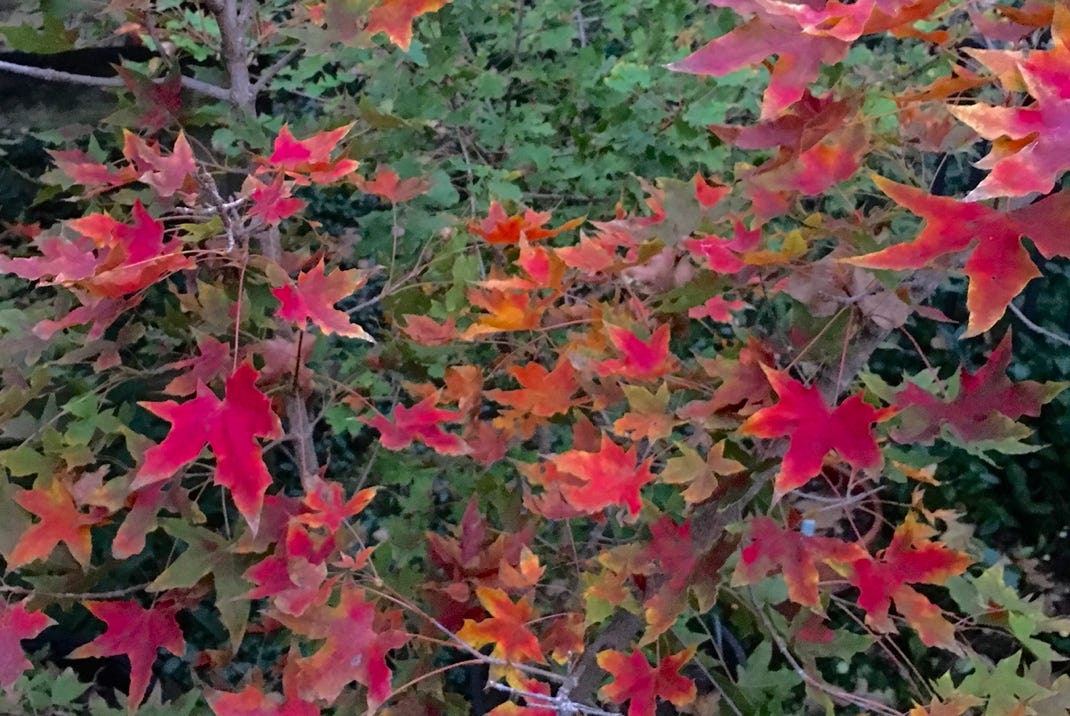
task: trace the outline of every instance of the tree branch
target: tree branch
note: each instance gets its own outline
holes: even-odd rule
[[[103,77],[75,74],[52,69],[22,65],[5,61],[0,61],[0,71],[26,76],[48,82],[62,82],[105,89],[112,88],[121,88],[126,85],[120,77]],[[211,97],[218,100],[227,101],[231,100],[231,91],[213,84],[182,75],[181,82],[183,87],[191,91]],[[165,79],[155,79],[154,82],[161,83]]]
[[[208,0],[205,4],[215,16],[220,29],[222,57],[226,67],[230,82],[229,102],[244,113],[251,114],[255,112],[255,95],[250,78],[248,63],[249,59],[245,43],[245,31],[249,18],[243,17],[239,10],[237,0]]]

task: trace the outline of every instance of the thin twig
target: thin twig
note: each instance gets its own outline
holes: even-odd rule
[[[253,94],[256,95],[263,91],[275,76],[283,69],[294,59],[303,52],[303,48],[296,48],[291,50],[261,73],[253,86]]]
[[[760,607],[756,607],[753,611],[762,623],[764,628],[794,672],[808,685],[817,690],[826,694],[834,700],[848,705],[860,707],[889,716],[899,716],[900,712],[878,701],[844,691],[813,676],[799,663],[791,652],[786,643],[770,622],[768,618]]]
[[[33,67],[5,61],[0,61],[0,71],[26,76],[49,82],[63,82],[106,89],[111,88],[121,88],[126,86],[123,80],[118,77],[103,77],[75,74],[47,68]],[[181,76],[181,83],[184,88],[219,100],[226,101],[231,98],[231,90],[186,76]],[[151,80],[157,84],[165,82],[167,78],[159,78]]]
[[[1026,327],[1056,343],[1066,346],[1070,346],[1070,339],[1055,333],[1038,325],[1025,316],[1021,310],[1013,302],[1007,306]]]
[[[0,593],[12,593],[29,595],[52,599],[68,599],[81,601],[107,599],[118,599],[146,589],[151,583],[145,583],[116,590],[101,592],[46,592],[34,589],[15,586],[0,586]]]

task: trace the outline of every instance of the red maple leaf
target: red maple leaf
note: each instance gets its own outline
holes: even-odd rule
[[[265,694],[262,688],[254,682],[247,685],[242,691],[235,693],[228,693],[211,690],[206,691],[206,699],[216,716],[320,716],[321,710],[315,703],[301,699],[298,694],[300,686],[297,680],[299,676],[295,667],[299,654],[296,645],[292,645],[283,670],[282,681],[282,694]]]
[[[135,491],[128,497],[129,511],[118,529],[112,542],[112,555],[117,559],[125,559],[140,553],[145,547],[146,535],[157,528],[159,511],[166,505],[175,511],[180,512],[181,499],[176,499],[174,488],[164,492],[164,483],[157,483]],[[183,498],[188,499],[188,495],[183,494]]]
[[[198,383],[209,383],[227,369],[230,357],[230,345],[218,340],[211,336],[205,335],[197,340],[198,357],[176,361],[165,365],[166,370],[179,370],[184,372],[175,378],[164,388],[164,392],[170,395],[182,396],[191,394],[196,391]]]
[[[832,132],[843,127],[849,117],[857,108],[857,101],[835,99],[833,92],[816,98],[807,90],[798,102],[793,105],[790,111],[774,118],[747,125],[711,125],[707,128],[720,139],[741,149],[778,149],[778,155],[762,164],[782,164],[790,161],[804,152],[822,142]]]
[[[780,399],[777,405],[761,409],[745,421],[740,428],[740,433],[765,438],[790,436],[790,443],[775,481],[775,493],[778,497],[803,485],[820,472],[824,458],[834,448],[844,460],[856,468],[875,468],[882,464],[882,455],[870,428],[871,424],[888,419],[897,411],[893,408],[876,409],[865,403],[860,392],[832,409],[828,407],[816,386],[806,387],[785,373],[763,366],[768,382]]]
[[[371,10],[366,28],[367,32],[373,35],[379,32],[385,32],[391,41],[402,50],[408,51],[412,38],[412,24],[416,17],[426,13],[437,11],[446,5],[451,0],[380,0],[377,6]]]
[[[382,446],[392,450],[402,450],[416,440],[427,445],[437,452],[444,455],[460,455],[468,452],[468,447],[460,437],[446,432],[441,427],[441,423],[456,420],[461,416],[460,412],[440,409],[436,408],[437,396],[434,393],[409,409],[399,404],[394,407],[391,421],[381,414],[364,422],[380,431]]]
[[[357,161],[345,158],[331,160],[330,155],[341,140],[353,127],[352,123],[335,129],[315,134],[303,140],[297,140],[292,134],[287,124],[282,126],[275,140],[272,154],[266,160],[267,167],[262,167],[257,173],[262,172],[269,167],[281,169],[299,184],[306,185],[311,182],[328,184],[348,176],[356,170],[359,164]]]
[[[263,183],[255,176],[251,175],[247,176],[242,188],[243,193],[247,195],[252,202],[249,213],[260,218],[269,225],[276,226],[283,220],[296,214],[304,208],[306,204],[303,200],[292,196],[292,190],[294,182],[285,180],[283,175],[279,174],[268,184]]]
[[[475,590],[478,600],[490,616],[479,621],[468,619],[457,633],[458,637],[477,649],[489,643],[495,643],[491,656],[511,663],[544,662],[544,657],[538,640],[526,625],[533,619],[533,608],[529,599],[523,598],[514,604],[501,589],[480,586]]]
[[[1049,193],[1061,173],[1070,167],[1070,141],[1067,137],[1067,129],[1070,125],[1070,25],[1070,9],[1056,2],[1051,27],[1053,45],[1051,50],[1023,53],[1011,51],[986,51],[973,55],[997,72],[1007,60],[1015,65],[1022,84],[1035,101],[1029,106],[1009,107],[980,104],[949,106],[949,112],[974,129],[983,138],[994,141],[991,153],[976,164],[992,171],[967,197],[967,201],[1003,196],[1023,196],[1032,192]],[[1018,91],[1019,78],[1014,76],[1012,82],[1003,81],[1008,90]]]
[[[815,608],[820,607],[818,587],[820,576],[818,564],[823,563],[842,572],[850,565],[867,556],[865,550],[858,544],[821,536],[807,536],[797,530],[781,529],[775,521],[767,517],[756,517],[749,524],[750,543],[743,549],[732,579],[733,586],[752,584],[778,571],[782,573],[788,588],[788,598],[799,604]]]
[[[320,699],[333,703],[347,684],[356,681],[368,688],[368,709],[373,711],[390,696],[392,672],[386,663],[386,653],[407,643],[408,637],[403,631],[379,624],[374,604],[364,600],[364,592],[346,583],[342,588],[338,606],[318,605],[299,617],[273,613],[274,617],[294,632],[309,638],[325,641],[314,654],[294,660],[295,678],[300,697],[307,700]]]
[[[769,55],[778,55],[762,102],[761,119],[768,120],[777,116],[803,96],[809,83],[817,79],[821,66],[840,62],[845,58],[853,42],[863,34],[898,28],[923,18],[941,4],[941,0],[865,0],[856,3],[836,2],[814,4],[781,2],[777,0],[710,0],[713,5],[732,8],[741,13],[755,13],[753,18],[680,61],[669,65],[670,69],[694,74],[722,76],[741,69],[760,66]]]
[[[84,187],[86,196],[93,196],[107,190],[128,184],[138,179],[136,170],[130,165],[114,170],[95,160],[81,149],[60,151],[56,150],[48,150],[57,167],[65,174]]]
[[[183,87],[181,73],[177,72],[170,73],[161,81],[139,74],[127,67],[116,65],[114,70],[122,79],[124,84],[134,97],[137,115],[130,118],[131,124],[152,133],[156,132],[172,125],[181,112]]]
[[[225,396],[222,401],[203,385],[198,386],[197,397],[182,404],[171,401],[139,404],[155,415],[173,424],[164,442],[146,451],[144,462],[132,484],[134,489],[170,478],[179,468],[195,459],[206,444],[210,445],[216,457],[215,483],[230,489],[236,506],[255,533],[258,527],[264,493],[271,480],[256,438],[278,438],[282,433],[280,421],[272,409],[270,399],[256,388],[257,371],[246,362],[227,380]]]
[[[704,265],[716,273],[730,274],[735,273],[745,268],[746,264],[738,255],[753,249],[760,243],[761,229],[749,231],[741,222],[737,222],[734,228],[734,235],[732,240],[713,235],[685,239],[682,243],[699,265]]]
[[[1021,292],[1029,281],[1040,274],[1021,241],[1022,236],[1029,236],[1045,258],[1070,255],[1070,244],[1063,226],[1063,219],[1070,210],[1070,192],[1061,192],[1014,211],[1003,213],[982,204],[929,195],[920,190],[879,177],[873,177],[880,189],[899,204],[925,220],[924,228],[913,241],[894,245],[877,252],[845,260],[852,264],[868,268],[901,269],[926,267],[939,257],[967,249],[977,241],[965,263],[964,272],[970,279],[966,302],[971,316],[964,337],[977,335],[991,328],[1002,316],[1011,300]]]
[[[611,343],[623,357],[594,363],[592,367],[601,376],[614,375],[622,378],[645,381],[652,380],[662,376],[672,370],[675,362],[669,351],[669,341],[670,337],[669,324],[663,324],[651,334],[650,339],[644,340],[628,329],[612,325],[607,326],[607,332]]]
[[[160,197],[170,197],[182,188],[195,191],[196,187],[191,177],[196,174],[197,167],[193,153],[184,132],[180,131],[170,155],[166,156],[162,155],[159,144],[147,142],[131,132],[124,130],[124,141],[123,154],[132,164],[136,177],[153,188]]]
[[[894,601],[897,610],[916,631],[926,645],[954,648],[954,627],[942,617],[941,611],[924,596],[912,588],[907,583],[943,584],[948,577],[961,574],[973,562],[967,555],[957,552],[938,542],[930,541],[934,533],[932,529],[917,522],[912,512],[896,530],[888,547],[875,559],[869,556],[854,563],[850,582],[860,589],[858,603],[866,612],[866,623],[878,630],[888,632],[897,631],[887,612]]]
[[[134,224],[126,225],[101,212],[70,221],[66,224],[83,237],[74,241],[67,241],[54,236],[41,236],[35,241],[42,256],[13,259],[0,255],[0,271],[10,272],[29,280],[53,277],[45,283],[77,286],[93,297],[117,298],[140,291],[176,271],[193,264],[182,254],[177,240],[164,244],[163,224],[155,220],[138,200],[133,207]]]
[[[689,585],[691,574],[698,562],[700,556],[693,546],[691,532],[691,521],[686,519],[678,525],[670,515],[664,515],[650,527],[651,539],[644,548],[644,555],[651,564],[659,565],[661,571],[667,576],[666,587],[674,591],[681,591]]]
[[[752,202],[755,216],[760,223],[787,213],[798,195],[815,196],[822,194],[835,184],[848,179],[856,172],[869,145],[865,129],[861,123],[851,123],[826,135],[822,142],[806,150],[784,163],[768,162],[741,177]]]
[[[431,187],[430,181],[422,177],[415,177],[401,180],[398,174],[387,166],[380,164],[373,179],[365,179],[361,177],[354,177],[353,182],[362,192],[379,196],[395,204],[407,201],[428,191]]]
[[[26,605],[29,600],[13,604],[0,600],[0,689],[9,690],[25,670],[32,668],[32,664],[25,658],[21,640],[34,638],[43,630],[56,622],[41,611],[28,611]]]
[[[761,118],[765,120],[775,117],[803,96],[808,84],[817,78],[821,66],[838,63],[846,57],[851,44],[834,37],[805,35],[789,22],[763,20],[756,17],[725,35],[719,37],[681,61],[668,65],[671,70],[701,75],[723,76],[738,70],[759,65],[771,54],[778,54],[761,107]]]
[[[374,339],[360,326],[351,322],[347,313],[334,308],[334,304],[349,296],[366,282],[366,275],[357,269],[336,271],[326,274],[324,261],[322,257],[317,265],[299,275],[295,286],[287,285],[272,290],[272,294],[280,301],[281,305],[277,312],[278,317],[292,321],[303,327],[309,320],[326,333],[333,333],[374,343]]]
[[[1009,331],[989,356],[988,362],[974,373],[970,373],[963,367],[960,372],[959,393],[951,400],[941,400],[912,382],[896,395],[895,406],[900,409],[901,425],[890,434],[897,442],[930,444],[940,433],[941,425],[948,424],[962,440],[969,442],[996,439],[1006,434],[1008,421],[1024,416],[1039,417],[1041,407],[1055,397],[1066,385],[1060,383],[1044,384],[1033,381],[1011,382],[1005,373],[1011,361],[1012,346],[1011,335]]]
[[[615,650],[602,651],[597,656],[598,665],[612,675],[615,680],[601,689],[603,696],[619,705],[630,699],[628,716],[654,716],[657,698],[661,698],[677,706],[684,706],[693,702],[697,694],[695,682],[679,673],[680,669],[694,657],[695,649],[691,648],[665,657],[654,668],[644,654],[638,650],[629,655]]]
[[[582,484],[563,483],[559,486],[568,503],[578,509],[593,513],[613,505],[626,506],[633,518],[637,516],[641,507],[640,488],[654,479],[650,469],[651,459],[636,465],[636,447],[626,451],[611,440],[608,435],[602,434],[600,449],[596,452],[570,450],[554,457],[550,463],[556,469],[580,479]]]
[[[553,237],[564,231],[581,225],[585,219],[581,218],[573,219],[555,229],[542,228],[553,215],[549,212],[536,212],[531,209],[525,209],[522,214],[507,215],[499,202],[493,200],[489,208],[488,217],[479,223],[469,222],[468,228],[473,233],[480,236],[492,244],[518,244],[522,237],[531,242]]]
[[[84,568],[89,565],[91,553],[91,526],[100,523],[101,517],[82,512],[76,505],[66,484],[58,478],[53,478],[48,487],[22,491],[15,495],[14,501],[24,509],[40,518],[39,522],[27,529],[7,556],[7,570],[16,569],[36,559],[46,558],[60,542],[65,544],[76,561]]]
[[[177,610],[175,606],[157,604],[147,610],[135,601],[90,601],[82,603],[91,613],[107,625],[106,631],[91,642],[75,649],[68,657],[75,659],[111,656],[126,656],[130,662],[129,709],[132,714],[142,702],[150,679],[152,667],[157,657],[157,649],[162,648],[177,656],[182,656],[186,647],[182,633],[175,618]]]

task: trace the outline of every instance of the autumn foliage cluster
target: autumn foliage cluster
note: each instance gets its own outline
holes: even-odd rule
[[[273,117],[258,104],[296,63],[348,47],[392,57],[417,51],[412,30],[454,11],[444,0],[174,3],[113,0],[101,19],[123,34],[176,54],[202,47],[221,83],[207,91],[173,53],[158,64],[123,70],[126,129],[52,151],[47,198],[66,197],[66,217],[7,225],[0,268],[17,287],[0,314],[2,345],[0,688],[13,709],[34,702],[35,678],[92,658],[117,660],[128,674],[118,699],[129,712],[163,709],[164,682],[180,684],[189,714],[307,716],[323,713],[444,714],[768,713],[1059,714],[1070,701],[1057,640],[1069,630],[971,534],[968,506],[932,504],[941,479],[934,446],[1020,455],[1036,446],[1027,425],[1065,386],[1011,378],[1012,338],[1005,316],[1045,259],[1069,256],[1070,195],[1058,187],[1069,162],[1070,7],[1042,0],[1016,5],[909,0],[786,3],[779,0],[710,0],[725,33],[713,38],[682,32],[663,62],[712,85],[744,75],[756,109],[707,130],[737,161],[689,176],[639,179],[643,202],[621,201],[611,216],[584,216],[473,193],[454,203],[434,198],[450,174],[397,170],[364,154],[364,124],[405,121],[362,105],[357,115]],[[874,370],[875,355],[901,352],[893,367],[927,362],[919,336],[938,323],[984,346],[985,360],[954,372]],[[343,192],[379,206],[390,234],[346,243],[316,216],[317,201]],[[955,195],[936,195],[932,158],[964,152],[984,141],[983,180]],[[858,81],[856,53],[893,57],[898,47],[929,59],[893,91]],[[78,622],[86,636],[57,664],[40,640]],[[941,310],[929,300],[965,275],[965,311]],[[110,714],[99,694],[87,692],[64,708]],[[522,2],[501,4],[499,13],[525,13]],[[415,251],[398,239],[421,230]],[[361,254],[375,240],[386,255]]]

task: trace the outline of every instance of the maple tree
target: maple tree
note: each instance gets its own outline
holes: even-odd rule
[[[160,54],[111,78],[67,77],[68,81],[120,87],[124,105],[105,126],[56,134],[38,206],[62,197],[64,209],[5,226],[0,268],[13,291],[1,310],[0,473],[4,583],[0,590],[0,691],[16,708],[60,697],[34,680],[57,669],[32,644],[81,618],[79,643],[65,658],[119,660],[128,677],[119,699],[127,712],[175,709],[174,684],[190,696],[188,713],[308,716],[323,713],[443,714],[778,713],[841,708],[880,714],[1056,713],[1068,703],[1070,676],[1058,670],[1070,621],[1049,615],[970,529],[969,506],[949,508],[939,464],[954,450],[981,460],[1039,450],[1029,424],[1066,384],[1017,379],[1007,319],[1017,297],[1061,256],[1070,205],[1063,181],[1070,11],[1061,1],[963,9],[934,0],[784,3],[777,0],[719,0],[665,17],[628,41],[659,36],[658,61],[700,94],[736,91],[720,110],[648,94],[656,69],[589,45],[588,32],[611,38],[621,14],[525,3],[490,10],[457,0],[169,3],[123,0],[91,20],[43,12],[40,27],[0,28],[22,42],[73,44],[79,32],[126,35]],[[530,119],[553,103],[529,101],[523,41],[549,42],[543,61],[575,51],[608,67],[589,94],[621,89],[658,119],[640,133],[607,124],[560,155],[536,142],[516,147],[502,124],[531,125],[546,143],[557,130]],[[550,163],[604,141],[656,156],[658,137],[682,134],[720,154],[672,177],[584,179],[605,196],[539,190]],[[448,86],[475,77],[504,122],[456,128],[463,91],[452,89],[441,113],[422,114],[423,97],[396,89],[410,73]],[[934,325],[987,355],[943,379],[918,338]],[[980,140],[988,141],[981,183],[938,196],[936,179]],[[475,10],[514,16],[505,54],[486,49],[491,33],[457,26]],[[962,326],[931,303],[947,275],[967,276]],[[985,41],[966,68],[954,45],[973,34]],[[452,63],[435,48],[458,46],[483,64]],[[79,692],[77,709],[111,713],[99,696]],[[553,32],[527,33],[525,16],[558,23]],[[1025,329],[1055,341],[1061,336],[1023,318]],[[438,144],[423,155],[412,144],[421,132]],[[500,152],[479,144],[499,134]]]

